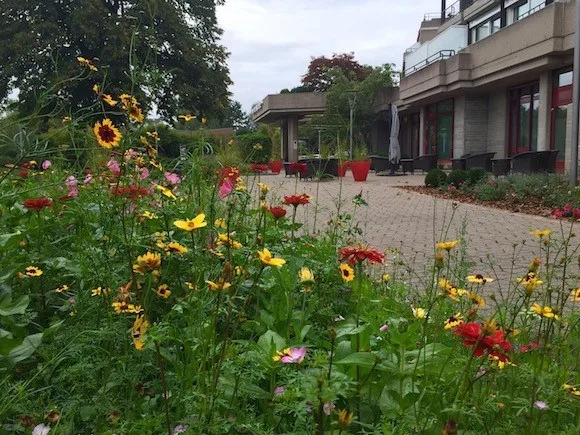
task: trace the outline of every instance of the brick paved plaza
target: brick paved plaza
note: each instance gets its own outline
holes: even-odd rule
[[[323,229],[331,217],[336,214],[338,198],[342,197],[341,212],[354,212],[352,198],[361,192],[368,206],[356,209],[355,220],[364,230],[363,237],[369,244],[383,251],[389,248],[399,249],[406,263],[418,271],[432,263],[435,242],[442,240],[451,240],[459,238],[463,221],[465,225],[465,237],[467,241],[467,257],[475,263],[472,272],[499,278],[505,286],[515,257],[514,275],[522,276],[532,257],[540,255],[538,240],[529,233],[536,229],[550,229],[556,236],[562,232],[570,233],[571,223],[537,216],[515,213],[471,204],[457,203],[454,214],[452,201],[407,191],[394,187],[404,185],[423,185],[425,175],[413,175],[389,177],[370,174],[366,182],[354,182],[351,174],[347,172],[347,176],[342,182],[342,194],[340,180],[322,181],[300,181],[283,175],[263,177],[262,181],[270,186],[273,194],[279,196],[303,192],[312,195],[312,203],[309,207],[299,209],[297,219],[308,224],[308,231],[313,232],[315,209],[318,208],[316,230]],[[449,228],[447,237],[442,236],[446,223]]]

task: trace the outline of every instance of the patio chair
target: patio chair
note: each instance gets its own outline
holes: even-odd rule
[[[559,150],[550,150],[548,151],[541,151],[537,152],[537,159],[538,171],[542,172],[546,172],[553,173],[556,171],[556,163],[557,157]]]
[[[518,154],[512,157],[512,170],[515,172],[527,173],[544,172],[555,172],[556,162],[558,151],[556,150],[552,150],[548,151],[531,151]]]
[[[492,172],[492,160],[495,155],[495,152],[485,153],[473,154],[467,157],[465,161],[465,170],[468,170],[476,168],[481,168],[488,172]]]
[[[297,172],[295,168],[291,166],[293,164],[290,162],[283,162],[285,173],[286,178],[288,176],[296,176],[297,174]]]
[[[371,167],[375,172],[376,175],[380,172],[385,171],[391,168],[391,165],[388,157],[384,156],[383,156],[374,155],[370,156],[372,164],[371,163]]]
[[[300,180],[310,179],[314,179],[317,173],[317,169],[318,165],[316,164],[318,159],[302,159],[297,161],[299,162],[297,163],[302,163],[306,165],[306,171],[300,172],[299,171],[299,176]]]
[[[428,154],[415,158],[413,162],[413,170],[421,170],[424,172],[428,172],[433,169],[437,168],[438,154]]]
[[[470,155],[471,157],[471,153],[467,153],[463,155],[458,159],[453,159],[452,162],[452,170],[456,170],[460,169],[462,170],[466,170],[466,160]]]

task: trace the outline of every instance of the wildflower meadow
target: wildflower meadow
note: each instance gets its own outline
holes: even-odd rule
[[[317,200],[302,192],[297,181],[294,191],[274,192],[261,168],[220,165],[202,141],[175,160],[159,153],[164,141],[156,126],[145,123],[140,103],[128,90],[118,95],[94,85],[94,104],[78,113],[70,110],[58,129],[83,136],[82,160],[55,150],[34,146],[2,168],[0,200],[0,423],[3,433],[202,434],[439,434],[577,434],[580,429],[580,317],[579,256],[573,225],[563,222],[559,233],[539,228],[528,236],[542,254],[522,270],[513,268],[504,282],[466,259],[464,235],[441,231],[428,270],[412,270],[394,251],[382,252],[363,241],[373,239],[353,229],[351,217],[337,209],[330,223],[312,235],[300,217]],[[95,64],[81,57],[78,65],[91,74]]]

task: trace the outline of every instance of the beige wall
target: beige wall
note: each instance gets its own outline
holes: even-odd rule
[[[495,158],[505,158],[507,154],[507,127],[508,121],[507,94],[507,90],[501,89],[489,95],[488,110],[487,152],[495,152]]]

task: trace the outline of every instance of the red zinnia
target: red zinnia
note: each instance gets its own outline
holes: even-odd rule
[[[149,193],[147,189],[133,185],[125,187],[115,187],[111,188],[110,194],[114,196],[118,196],[133,200],[139,199],[141,197],[148,195]]]
[[[287,212],[287,210],[281,207],[275,206],[271,206],[269,209],[270,213],[271,212],[275,219],[279,219],[285,216]]]
[[[302,194],[300,195],[284,196],[284,199],[283,204],[286,205],[291,205],[295,207],[299,205],[305,205],[309,203],[310,199],[310,197],[306,194]]]
[[[219,176],[219,180],[218,184],[221,186],[225,181],[229,179],[231,182],[232,186],[236,184],[239,176],[239,171],[237,168],[233,167],[223,167],[225,168],[220,168],[218,172]]]
[[[510,352],[512,348],[510,341],[506,340],[504,332],[497,330],[490,335],[484,335],[484,327],[480,324],[473,322],[458,325],[455,330],[455,334],[463,339],[462,343],[467,346],[476,346],[474,352],[475,356],[481,356],[486,351],[489,355],[499,357],[501,361],[507,360],[507,357],[500,352]]]
[[[384,254],[375,249],[362,246],[356,247],[346,247],[339,250],[338,254],[341,256],[340,261],[342,262],[347,261],[352,266],[358,261],[368,260],[372,263],[381,263],[384,258]]]
[[[25,208],[34,210],[39,211],[44,208],[47,207],[52,207],[53,204],[51,199],[49,198],[44,197],[40,198],[30,198],[26,200],[25,200],[23,204]]]

